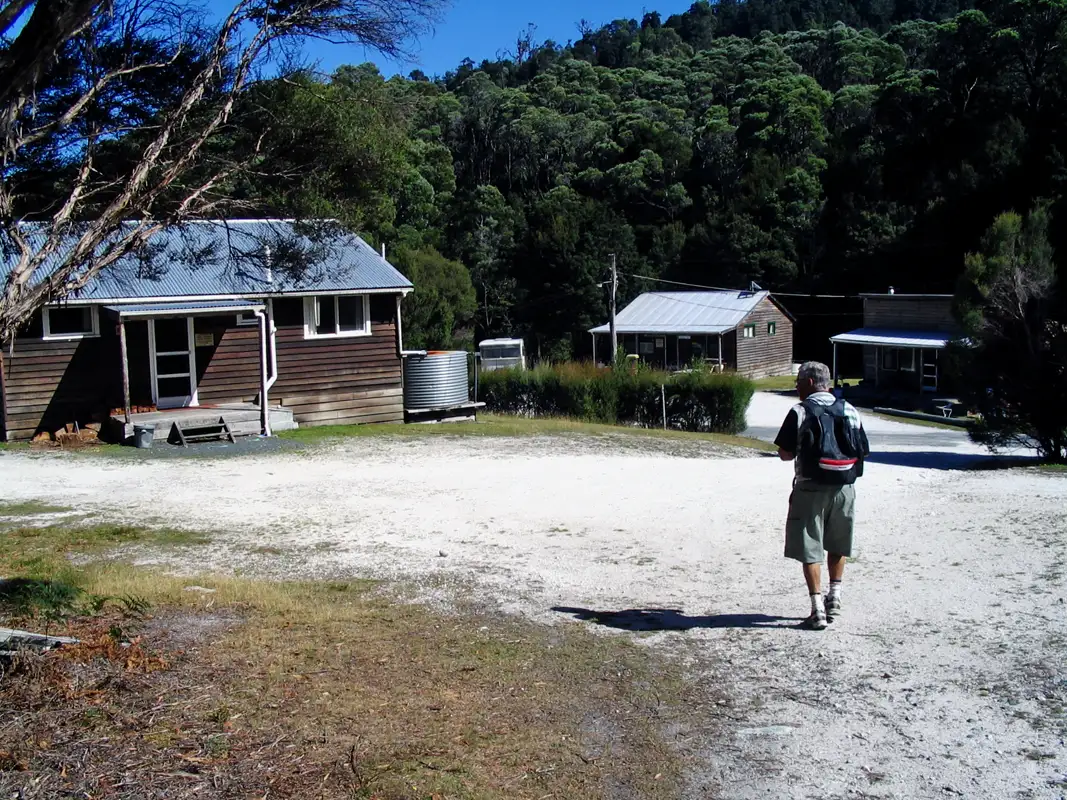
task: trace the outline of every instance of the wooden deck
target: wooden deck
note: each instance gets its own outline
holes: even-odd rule
[[[112,441],[128,441],[133,435],[134,425],[155,425],[154,441],[166,441],[170,435],[175,421],[187,427],[199,424],[217,422],[220,417],[224,419],[236,435],[260,435],[260,407],[251,403],[222,403],[195,407],[180,408],[132,414],[130,424],[125,424],[123,414],[111,417],[107,438]],[[272,405],[269,410],[271,427],[274,432],[296,429],[292,410]]]

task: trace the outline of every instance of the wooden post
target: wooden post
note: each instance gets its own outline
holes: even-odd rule
[[[6,367],[2,348],[0,348],[0,428],[3,432],[3,441],[8,440],[8,418],[6,394]]]
[[[125,322],[120,319],[119,324],[118,323],[121,355],[122,375],[124,406],[124,420],[126,425],[131,424],[131,407],[127,339]]]
[[[722,341],[722,335],[720,332],[718,335],[718,361],[720,372],[723,371],[723,364]]]
[[[592,358],[594,366],[598,365],[597,364],[596,339],[596,334],[592,332]]]
[[[838,383],[837,362],[837,343],[833,341],[833,365],[832,369],[833,385],[836,387]]]
[[[611,357],[613,362],[618,349],[618,344],[616,322],[616,298],[618,281],[617,276],[616,257],[614,253],[611,256],[611,282],[609,330],[612,350]]]
[[[665,397],[665,384],[661,384],[661,397],[662,407],[663,425],[663,429],[666,430],[667,428],[666,402]]]

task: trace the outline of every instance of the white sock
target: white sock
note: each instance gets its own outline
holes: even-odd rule
[[[823,595],[819,592],[811,595],[812,611],[813,614],[820,614],[825,615],[825,608]]]
[[[839,580],[837,581],[831,581],[830,584],[828,597],[831,598],[840,599],[842,582]]]

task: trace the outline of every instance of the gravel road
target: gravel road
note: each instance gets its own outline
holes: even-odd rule
[[[687,796],[737,798],[1064,798],[1067,794],[1067,590],[1067,478],[1030,469],[961,470],[985,455],[958,433],[871,418],[866,421],[875,455],[861,484],[857,556],[845,575],[845,617],[822,634],[795,628],[809,608],[798,565],[781,558],[783,522],[792,466],[770,457],[708,445],[632,437],[444,438],[367,438],[295,452],[273,452],[245,458],[135,460],[59,454],[0,453],[0,485],[7,502],[34,498],[132,520],[143,519],[215,532],[214,544],[190,557],[145,553],[142,558],[189,570],[217,569],[290,576],[374,575],[412,580],[427,598],[448,602],[451,593],[468,590],[503,609],[551,623],[590,625],[687,659],[694,673],[726,690],[729,701],[707,730],[678,733],[679,745],[699,755]],[[760,393],[749,411],[753,433],[771,437],[792,401]]]

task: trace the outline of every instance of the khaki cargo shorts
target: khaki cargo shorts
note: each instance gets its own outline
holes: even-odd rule
[[[830,487],[818,485],[808,486],[804,483],[797,483],[790,496],[789,509],[786,523],[785,556],[803,563],[822,563],[825,552],[847,556],[852,554],[855,508],[855,487],[851,485],[839,487]]]

